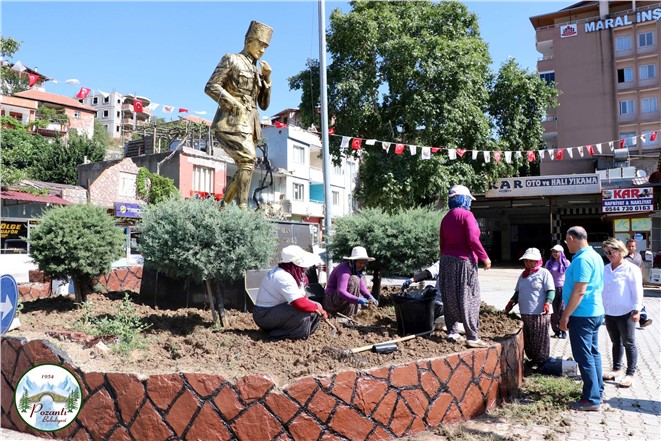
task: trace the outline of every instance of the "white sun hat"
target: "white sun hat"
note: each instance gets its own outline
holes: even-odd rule
[[[321,258],[317,255],[306,251],[296,245],[291,245],[282,249],[280,263],[293,263],[297,266],[307,268],[313,266],[322,264]]]
[[[370,262],[376,260],[372,257],[369,257],[365,248],[360,246],[357,246],[352,249],[351,256],[347,257],[347,256],[343,257],[343,259],[348,260],[365,260]]]
[[[563,246],[559,244],[555,244],[551,249],[551,250],[555,250],[560,252],[564,252]]]
[[[450,190],[448,197],[451,198],[457,195],[463,195],[468,196],[473,200],[475,200],[475,197],[473,197],[468,188],[462,185],[454,185]]]
[[[542,259],[542,257],[540,251],[536,248],[529,248],[525,251],[524,255],[518,260],[531,260],[538,261]]]

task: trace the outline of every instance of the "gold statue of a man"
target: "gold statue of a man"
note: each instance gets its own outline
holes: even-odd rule
[[[226,188],[223,201],[228,204],[237,197],[239,208],[247,208],[251,181],[256,159],[256,146],[261,136],[261,130],[257,105],[263,110],[267,109],[270,103],[271,83],[271,67],[264,61],[260,61],[260,70],[256,64],[270,43],[273,31],[271,27],[256,21],[252,21],[245,36],[244,48],[240,53],[224,55],[205,86],[205,93],[219,104],[212,126],[216,138],[227,154],[234,159],[238,169],[230,184]]]

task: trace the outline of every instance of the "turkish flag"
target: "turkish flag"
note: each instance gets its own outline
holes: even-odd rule
[[[274,120],[274,124],[276,128],[283,128],[287,127],[287,125],[281,122],[276,120],[275,122]]]
[[[620,148],[623,148],[625,145],[625,139],[620,139]]]
[[[144,110],[142,101],[140,100],[135,99],[133,102],[133,107],[135,112],[141,112],[141,114]]]
[[[81,87],[79,91],[76,96],[77,98],[82,99],[86,98],[90,92],[92,90],[90,89],[85,87]]]
[[[497,151],[495,152],[494,153],[494,158],[497,164],[498,163],[500,162],[502,152],[501,151]]]
[[[650,141],[652,142],[656,141],[657,135],[657,131],[652,131],[650,137]]]
[[[431,150],[432,153],[435,153],[441,150],[441,148],[436,147],[432,147]]]
[[[535,152],[531,150],[527,152],[527,157],[529,161],[530,162],[534,162],[536,159]]]
[[[465,149],[456,149],[456,153],[462,158],[466,151]]]
[[[560,148],[558,148],[555,157],[556,160],[561,160],[563,159],[564,149]]]
[[[594,155],[594,147],[593,145],[589,145],[585,148],[587,148],[587,152],[592,156]]]
[[[184,108],[179,108],[178,111],[178,113],[188,113],[189,111],[188,109]]]
[[[404,152],[405,146],[404,144],[396,144],[395,147],[395,154],[400,155]]]
[[[332,128],[329,128],[328,133],[332,135],[332,134],[336,134],[335,133],[334,127],[330,127]]]
[[[36,83],[38,79],[38,75],[32,74],[33,73],[28,73],[29,81],[29,87],[35,86],[33,85],[36,84]]]
[[[355,150],[361,150],[362,138],[353,138],[351,141],[351,148]]]

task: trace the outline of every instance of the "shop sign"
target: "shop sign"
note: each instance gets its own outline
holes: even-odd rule
[[[586,33],[591,32],[631,25],[635,23],[643,23],[651,21],[658,21],[661,17],[661,8],[656,8],[652,10],[640,11],[635,14],[619,16],[614,18],[609,18],[585,23],[584,28]]]
[[[561,27],[561,38],[565,38],[572,37],[576,36],[578,34],[577,29],[577,25],[575,24],[570,24],[562,26]]]
[[[0,235],[2,239],[16,239],[27,236],[27,222],[2,222],[1,224]]]
[[[596,174],[575,174],[573,175],[564,175],[529,177],[503,178],[497,180],[496,184],[491,189],[487,191],[485,196],[488,198],[511,197],[530,196],[547,196],[577,194],[591,194],[600,193],[601,189],[599,176]]]
[[[130,218],[141,218],[143,209],[141,205],[133,203],[117,202],[114,203],[115,209],[115,217]]]
[[[631,188],[604,190],[602,193],[602,212],[607,213],[640,212],[653,211],[653,189],[650,187],[645,187],[641,188]]]

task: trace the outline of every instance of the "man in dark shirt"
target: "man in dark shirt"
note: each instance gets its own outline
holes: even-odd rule
[[[626,243],[627,249],[629,253],[623,258],[638,266],[642,270],[643,261],[641,255],[636,251],[637,245],[636,241],[633,239],[629,239]],[[644,305],[640,313],[640,318],[639,323],[641,328],[644,328],[652,324],[652,319],[648,319],[646,312],[645,306]]]

